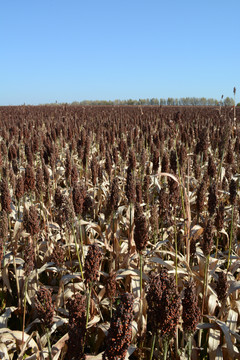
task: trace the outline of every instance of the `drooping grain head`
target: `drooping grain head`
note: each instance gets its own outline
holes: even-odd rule
[[[35,298],[35,304],[39,319],[47,329],[50,329],[53,323],[54,309],[54,305],[52,301],[52,295],[51,291],[46,288],[42,287],[37,291]]]

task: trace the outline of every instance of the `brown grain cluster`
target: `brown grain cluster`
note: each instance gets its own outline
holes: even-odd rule
[[[175,334],[177,325],[179,321],[180,315],[180,296],[177,292],[175,282],[173,277],[168,275],[167,271],[164,269],[162,269],[159,274],[151,273],[147,287],[147,295],[146,297],[148,305],[148,325],[155,334],[159,330],[162,336],[166,339],[171,339]]]
[[[67,308],[69,312],[69,316],[68,333],[69,333],[68,348],[66,355],[66,359],[71,360],[83,360],[86,358],[84,350],[85,339],[86,333],[86,311],[85,298],[78,293],[72,298],[69,298],[67,302]]]
[[[84,267],[85,273],[84,277],[86,285],[87,284],[92,283],[96,281],[98,277],[98,275],[101,259],[102,261],[102,254],[100,249],[98,245],[94,244],[95,245],[90,245],[88,251],[85,261],[85,265]]]
[[[46,288],[45,287],[41,287],[37,292],[35,298],[35,304],[38,315],[39,318],[43,325],[48,329],[50,329],[53,323],[54,309],[54,305],[52,301],[52,292]]]
[[[132,294],[126,293],[121,296],[121,301],[116,310],[111,321],[109,330],[106,342],[106,350],[104,351],[102,359],[105,360],[124,360],[129,346],[131,342],[132,327],[133,311],[133,298]]]
[[[196,291],[196,286],[194,282],[193,281],[189,281],[185,283],[184,296],[182,303],[183,311],[182,309],[183,329],[184,331],[187,335],[188,336],[192,334],[196,331],[196,327],[200,320],[200,314],[201,316],[200,310],[198,306],[198,303]]]

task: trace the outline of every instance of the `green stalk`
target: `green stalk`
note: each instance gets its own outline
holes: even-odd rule
[[[152,360],[154,351],[155,343],[156,339],[156,335],[155,333],[153,339],[152,344],[150,358],[150,360]]]
[[[82,279],[84,282],[84,278],[82,266],[79,252],[78,247],[76,236],[73,224],[72,225],[72,230],[74,238],[76,252],[77,254],[79,265],[80,270]]]
[[[187,348],[188,352],[187,357],[188,355],[188,360],[191,360],[192,346],[192,335],[190,335],[188,339]]]
[[[89,286],[87,300],[87,307],[86,322],[86,330],[84,339],[84,343],[83,347],[85,346],[87,333],[87,328],[89,320],[90,310],[91,294],[92,287],[92,283],[89,283]]]
[[[49,360],[52,360],[51,349],[51,345],[50,338],[49,329],[46,329],[46,333],[48,346]]]
[[[232,203],[232,208],[231,223],[230,235],[229,244],[228,260],[227,265],[227,271],[229,270],[229,266],[231,265],[230,255],[231,256],[232,241],[233,233],[233,224],[234,210],[234,206]]]
[[[166,339],[163,340],[164,352],[163,359],[166,360],[167,360],[167,356],[169,344],[169,341]]]

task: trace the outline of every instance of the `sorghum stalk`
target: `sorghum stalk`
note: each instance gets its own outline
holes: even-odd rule
[[[87,328],[89,319],[90,311],[91,296],[92,286],[92,282],[89,283],[88,294],[87,307],[86,322],[86,330]]]
[[[82,266],[79,252],[77,241],[74,227],[74,226],[72,222],[72,232],[74,237],[75,247],[78,259],[79,265],[80,270],[82,279],[84,282],[84,278]]]
[[[222,156],[219,166],[218,170],[217,175],[216,185],[218,185],[219,178],[221,175],[221,173],[222,165],[225,153],[225,150],[223,150]]]
[[[208,273],[209,261],[210,255],[209,253],[206,257],[205,263],[204,276],[204,289],[203,296],[202,311],[202,315],[204,312],[205,299],[207,295],[208,279]]]
[[[141,250],[139,254],[140,260],[140,297],[142,300],[142,283],[143,263],[142,253]]]
[[[164,351],[163,355],[163,359],[166,360],[167,360],[167,356],[169,344],[169,340],[168,339],[164,339],[163,342],[163,351]]]
[[[175,247],[175,275],[176,287],[178,283],[178,275],[177,271],[178,261],[177,254],[178,256],[178,250],[177,237],[176,222],[176,216],[175,219],[174,231]]]
[[[232,204],[232,208],[231,221],[230,236],[229,243],[228,260],[227,265],[227,269],[228,271],[229,267],[231,264],[230,256],[231,256],[232,241],[233,231],[234,211],[234,204]]]
[[[80,239],[81,246],[82,258],[82,263],[84,267],[84,257],[83,242],[82,234],[81,221],[81,216],[79,216],[78,219],[79,223]]]
[[[24,307],[23,312],[24,310],[23,315],[23,321],[22,336],[22,343],[24,343],[24,339],[25,323],[26,310],[26,306],[27,290],[28,283],[28,279],[26,276],[24,283]]]
[[[192,348],[192,335],[190,335],[188,339],[187,345],[188,353],[188,360],[191,360]]]
[[[152,360],[153,355],[155,346],[156,336],[156,332],[153,337],[153,339],[151,349],[150,360]]]
[[[49,330],[50,329],[46,328],[46,334],[48,346],[49,360],[52,360],[51,350],[51,346],[50,337]]]
[[[183,187],[181,173],[179,164],[178,153],[177,155],[177,151],[176,149],[176,153],[177,167],[179,176],[180,184],[180,191],[181,197],[182,207],[184,222],[184,227],[186,233],[186,221],[185,223],[186,215],[184,201]]]
[[[10,239],[12,247],[13,259],[14,272],[15,272],[16,283],[18,299],[18,304],[19,310],[21,306],[20,291],[19,281],[17,271],[16,260],[15,255],[15,251],[12,237],[11,230],[11,226],[10,217],[8,213],[8,221],[9,227]]]

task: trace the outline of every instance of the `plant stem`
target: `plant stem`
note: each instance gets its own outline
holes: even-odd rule
[[[232,244],[233,228],[233,224],[234,210],[234,206],[232,203],[232,207],[231,222],[231,227],[230,232],[229,247],[228,257],[227,268],[227,272],[229,269],[230,264],[231,266],[231,258],[230,260],[231,252]]]
[[[209,253],[206,257],[204,273],[204,290],[203,294],[202,311],[202,316],[204,312],[205,298],[207,295],[208,279],[208,270],[210,254]]]
[[[169,341],[165,339],[163,340],[164,350],[164,354],[163,359],[166,360],[167,360],[167,355],[168,351]]]
[[[84,266],[84,255],[83,242],[82,233],[81,222],[80,222],[81,220],[79,216],[79,224],[80,238],[81,247],[82,255],[82,263]]]
[[[142,277],[143,263],[142,254],[141,252],[139,253],[140,259],[140,297],[142,300]]]
[[[192,335],[190,335],[188,339],[187,347],[188,353],[187,358],[188,356],[188,360],[191,360],[192,346]]]
[[[175,275],[176,287],[178,283],[178,276],[177,269],[178,263],[177,254],[178,250],[177,237],[176,222],[176,216],[175,219],[174,233],[175,245]]]
[[[74,238],[76,251],[78,259],[80,271],[81,273],[82,280],[84,280],[84,277],[82,267],[80,256],[79,252],[78,247],[76,236],[73,224],[72,225],[72,230]]]
[[[24,307],[23,312],[24,310],[23,315],[23,322],[22,337],[22,343],[24,343],[24,337],[25,325],[26,309],[26,304],[27,290],[28,282],[28,278],[25,278],[24,287]]]
[[[156,338],[156,334],[154,334],[152,344],[150,358],[150,360],[152,360],[154,351],[155,344]]]
[[[86,329],[87,329],[89,318],[90,310],[91,294],[92,287],[92,283],[90,283],[89,286],[88,296],[87,307],[86,323]]]
[[[49,360],[52,360],[51,349],[51,345],[50,338],[49,329],[46,329],[46,333],[48,346]]]

